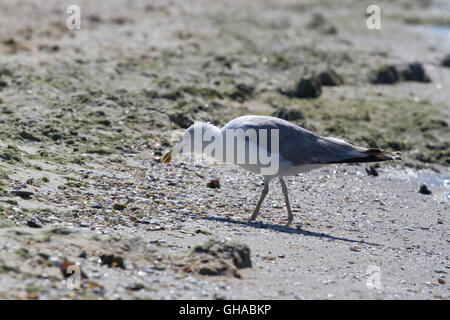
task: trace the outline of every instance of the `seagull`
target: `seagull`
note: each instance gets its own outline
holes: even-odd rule
[[[284,180],[285,176],[292,176],[333,164],[375,162],[391,160],[401,160],[399,152],[390,152],[377,148],[366,148],[353,145],[343,140],[332,137],[322,137],[295,124],[279,118],[268,116],[248,115],[235,118],[229,122],[221,129],[210,123],[200,122],[195,123],[186,130],[173,148],[166,152],[161,159],[163,163],[169,163],[173,157],[182,153],[205,153],[213,142],[217,142],[216,149],[211,156],[224,163],[235,164],[249,171],[261,174],[264,180],[264,185],[258,202],[249,221],[256,220],[262,204],[269,191],[269,184],[274,179],[278,177],[285,200],[288,216],[288,227],[294,219],[290,205],[288,188]],[[200,136],[201,144],[198,148],[193,148],[195,135]],[[270,159],[275,170],[270,170],[266,159]],[[229,157],[226,153],[236,153]],[[233,136],[227,134],[239,132]],[[253,156],[253,162],[248,160]],[[239,150],[238,146],[245,147]],[[266,158],[260,157],[265,154]],[[260,156],[256,157],[255,153]]]

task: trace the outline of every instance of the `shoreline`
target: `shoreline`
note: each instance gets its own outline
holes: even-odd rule
[[[151,5],[144,1],[109,0],[107,7],[98,2],[78,1],[82,10],[82,29],[69,31],[65,25],[67,16],[59,0],[31,0],[12,6],[8,0],[0,0],[0,25],[5,31],[0,38],[0,299],[445,299],[449,299],[449,213],[450,69],[439,64],[449,52],[442,39],[427,32],[437,25],[450,26],[449,11],[437,16],[435,10],[420,3],[403,0],[382,2],[382,30],[367,30],[365,10],[370,1],[252,1],[153,1]],[[195,121],[209,121],[219,126],[243,114],[280,115],[323,136],[336,136],[353,144],[402,151],[403,165],[383,164],[375,168],[379,176],[368,176],[364,165],[336,165],[287,179],[295,221],[292,227],[286,227],[287,215],[279,183],[275,181],[255,223],[247,223],[261,192],[262,178],[236,167],[198,166],[178,160],[168,166],[161,163],[162,154],[172,145],[172,132],[184,130]],[[303,97],[298,90],[299,81],[332,68],[338,76],[333,86],[322,86]],[[78,290],[68,288],[67,267],[78,266],[85,275]],[[242,257],[238,268],[230,258],[219,254],[220,246],[227,244]],[[418,81],[408,81],[408,63],[418,62],[424,71]],[[398,76],[388,77],[390,84],[375,84],[378,76],[389,70]],[[218,179],[221,188],[208,188],[207,182]],[[419,189],[424,182],[432,194],[420,194]],[[221,240],[209,248],[211,238]]]

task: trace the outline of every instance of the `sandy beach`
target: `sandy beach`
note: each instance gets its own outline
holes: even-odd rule
[[[442,62],[450,52],[450,9],[445,1],[381,1],[381,29],[371,30],[366,26],[368,1],[213,1],[36,1],[0,1],[0,299],[449,299],[450,136],[450,69]],[[160,163],[163,153],[174,144],[174,137],[196,121],[209,121],[220,127],[235,117],[248,114],[280,116],[321,135],[339,137],[358,145],[402,151],[402,160],[375,164],[330,165],[315,171],[287,178],[295,223],[286,227],[287,214],[280,185],[274,182],[256,222],[247,223],[260,195],[263,177],[234,166],[194,163],[182,157],[167,164]],[[332,69],[339,79],[332,87],[323,83],[315,97],[299,97],[298,83]],[[76,4],[81,10],[81,29],[69,30],[67,6]],[[424,71],[418,76],[411,64],[419,65]],[[218,180],[221,188],[212,188],[207,182]]]

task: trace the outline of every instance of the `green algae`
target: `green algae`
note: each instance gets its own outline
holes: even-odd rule
[[[340,99],[327,95],[311,101],[296,99],[291,100],[278,96],[274,101],[272,96],[269,102],[281,105],[290,105],[299,109],[317,130],[319,134],[340,137],[354,143],[372,147],[376,147],[405,152],[409,160],[415,160],[427,163],[437,163],[448,166],[450,159],[448,149],[448,142],[450,138],[450,132],[441,112],[442,106],[434,104],[426,100],[419,102],[409,99],[392,98],[388,99],[374,95],[366,98],[350,98]]]

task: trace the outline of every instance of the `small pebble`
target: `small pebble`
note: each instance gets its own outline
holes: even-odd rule
[[[419,193],[423,194],[428,195],[432,193],[427,187],[425,184],[422,184],[419,189]]]
[[[210,188],[220,188],[220,183],[218,179],[214,179],[216,180],[213,180],[207,183],[207,187]]]
[[[366,173],[370,176],[374,176],[374,177],[378,176],[378,173],[374,166],[369,166],[371,167],[365,168]]]
[[[30,228],[40,228],[43,227],[34,220],[29,220],[28,219],[27,224]]]

